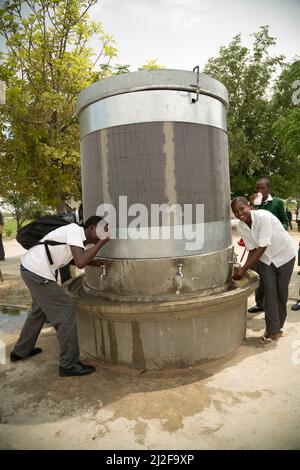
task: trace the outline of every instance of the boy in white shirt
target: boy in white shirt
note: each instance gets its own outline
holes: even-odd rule
[[[46,235],[40,242],[48,240],[60,242],[60,245],[48,246],[53,263],[51,265],[46,252],[45,245],[36,245],[29,249],[21,259],[21,275],[31,294],[32,300],[32,310],[25,322],[19,338],[10,355],[11,362],[17,361],[42,352],[40,348],[35,347],[39,334],[46,320],[53,325],[57,332],[60,347],[59,376],[76,376],[89,374],[96,370],[93,366],[82,364],[80,360],[75,313],[73,303],[70,297],[66,295],[62,288],[57,285],[55,277],[55,271],[68,263],[73,259],[76,266],[81,269],[87,265],[100,266],[103,262],[93,259],[109,239],[107,235],[108,226],[106,224],[103,235],[100,240],[97,234],[97,226],[103,218],[96,216],[91,216],[82,227],[74,223],[57,228]],[[95,244],[91,248],[84,250],[84,244]]]
[[[258,262],[259,264],[259,272],[263,280],[265,287],[265,311],[266,331],[260,342],[264,344],[270,343],[273,340],[282,336],[282,329],[287,315],[286,306],[288,298],[288,286],[293,270],[295,259],[295,254],[292,241],[290,237],[278,219],[271,212],[261,209],[256,211],[252,210],[247,199],[243,197],[237,197],[232,200],[231,207],[233,212],[240,221],[237,228],[239,236],[244,240],[245,245],[249,252],[246,262],[233,277],[235,279],[240,279],[245,275],[246,271]]]

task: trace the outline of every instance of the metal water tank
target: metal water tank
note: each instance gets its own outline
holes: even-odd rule
[[[129,301],[173,300],[179,292],[182,298],[191,298],[200,294],[217,293],[227,289],[230,276],[230,259],[232,255],[230,216],[230,194],[226,120],[228,100],[226,88],[218,81],[208,76],[195,72],[176,70],[145,70],[108,78],[91,85],[79,94],[78,109],[80,122],[83,201],[85,219],[96,213],[97,207],[103,203],[112,204],[122,216],[129,207],[137,203],[145,205],[151,215],[151,205],[192,205],[203,204],[204,211],[203,238],[203,245],[188,250],[186,237],[165,239],[150,239],[119,239],[110,241],[101,252],[101,256],[110,260],[110,266],[106,275],[101,277],[95,269],[87,267],[85,277],[85,290],[112,300]],[[196,231],[196,216],[193,211],[192,229]],[[117,219],[117,237],[123,228]],[[119,207],[120,196],[123,196],[123,207]],[[153,229],[153,221],[149,220],[147,226]],[[158,230],[162,229],[160,219]]]
[[[95,83],[80,93],[78,103],[81,137],[82,178],[84,219],[95,214],[103,202],[120,211],[116,223],[116,239],[111,240],[98,255],[109,260],[109,267],[106,273],[95,267],[86,267],[84,276],[71,281],[69,288],[75,301],[80,347],[82,351],[110,364],[125,365],[139,369],[154,369],[191,366],[200,362],[225,356],[235,350],[245,338],[247,297],[258,285],[257,275],[251,272],[240,283],[231,281],[233,257],[233,248],[231,240],[229,172],[227,145],[226,116],[228,99],[225,87],[219,82],[197,71],[163,70],[146,70],[112,77]],[[156,216],[141,220],[138,236],[132,237],[134,231],[129,216],[139,219],[134,212],[138,207],[149,215],[153,208],[164,207],[196,208],[204,207],[203,221],[199,223],[196,212],[192,211],[192,219],[180,218],[180,212],[167,211],[168,220]],[[190,232],[195,235],[197,242],[191,245]],[[165,229],[170,227],[169,236],[165,237]]]

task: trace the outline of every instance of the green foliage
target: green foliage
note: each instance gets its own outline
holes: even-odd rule
[[[148,69],[163,69],[166,67],[163,65],[159,65],[157,61],[159,59],[147,59],[145,64],[141,65],[139,68],[139,70]]]
[[[16,236],[17,228],[17,223],[15,219],[6,217],[5,219],[4,232],[3,230],[4,237],[6,237],[11,238]]]
[[[274,127],[275,132],[278,138],[282,143],[287,152],[291,155],[300,156],[300,130],[299,132],[300,124],[300,106],[290,110],[286,115],[281,117],[275,122]]]
[[[297,60],[290,64],[285,64],[284,68],[276,83],[274,96],[272,102],[274,117],[273,128],[272,126],[273,134],[279,144],[280,156],[279,164],[277,168],[277,172],[285,176],[285,183],[287,187],[285,193],[286,195],[300,197],[300,185],[299,181],[300,165],[300,65],[300,60]]]
[[[88,11],[97,0],[56,0],[20,1],[6,0],[0,9],[0,34],[5,37],[8,53],[2,57],[0,68],[0,80],[7,82],[6,103],[0,107],[1,114],[0,153],[0,183],[2,196],[9,194],[11,190],[22,194],[24,198],[37,200],[44,205],[58,206],[60,200],[69,198],[80,199],[80,191],[79,130],[76,113],[76,101],[79,92],[93,82],[115,73],[123,73],[128,70],[128,66],[110,66],[110,60],[118,55],[113,38],[104,31],[101,24],[89,21]],[[93,36],[98,38],[98,47],[95,53],[88,45]]]
[[[4,236],[7,237],[15,237],[17,230],[17,225],[15,220],[13,219],[6,219],[5,221],[4,232]]]
[[[27,199],[25,195],[22,192],[8,191],[6,197],[3,202],[10,205],[13,209],[13,217],[16,222],[16,226],[17,230],[23,226],[25,221],[29,219],[34,219],[40,217],[45,213],[44,207],[38,201],[30,199]],[[9,230],[10,226],[7,222],[7,219],[5,219],[5,223],[4,227],[7,235],[7,230]]]
[[[284,64],[280,75],[276,81],[274,85],[273,108],[274,111],[278,117],[285,115],[292,109],[295,109],[295,106],[300,106],[300,60],[296,60],[289,64]]]
[[[4,237],[13,238],[15,238],[17,233],[18,228],[17,227],[17,222],[15,218],[11,217],[7,217],[5,218],[4,233]],[[27,224],[31,222],[34,219],[25,219],[22,224],[22,226]]]
[[[274,193],[284,197],[295,193],[295,156],[290,152],[285,152],[282,146],[285,140],[285,148],[293,146],[294,153],[298,144],[299,134],[297,139],[292,142],[291,137],[294,133],[300,115],[294,109],[289,116],[289,120],[282,120],[284,107],[287,100],[291,101],[291,94],[279,94],[279,84],[275,82],[275,87],[278,91],[276,106],[271,93],[274,83],[274,75],[284,67],[283,56],[272,57],[269,50],[277,42],[269,34],[268,26],[262,26],[254,35],[254,41],[252,51],[242,45],[240,34],[235,36],[229,45],[221,47],[218,57],[210,59],[205,67],[204,72],[221,81],[226,87],[229,93],[228,131],[231,185],[233,195],[244,194],[251,194],[255,188],[255,182],[263,176],[271,178]],[[283,76],[287,88],[287,68]],[[296,77],[298,72],[293,71],[293,76]]]

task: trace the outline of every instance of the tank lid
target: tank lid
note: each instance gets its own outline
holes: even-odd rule
[[[163,69],[149,69],[117,75],[104,79],[94,83],[79,93],[77,104],[77,109],[78,115],[86,107],[95,102],[112,96],[127,93],[146,90],[176,90],[187,91],[211,96],[221,101],[228,108],[228,95],[227,90],[223,84],[217,80],[207,75],[190,71]]]

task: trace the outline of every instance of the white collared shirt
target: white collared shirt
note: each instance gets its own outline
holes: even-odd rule
[[[55,229],[46,235],[41,241],[48,240],[46,239],[66,243],[62,245],[49,246],[50,253],[53,261],[53,265],[50,265],[44,245],[36,245],[29,249],[25,255],[21,257],[21,263],[25,268],[34,273],[47,279],[54,280],[55,282],[55,271],[60,268],[68,264],[73,258],[71,251],[70,246],[76,246],[84,248],[84,241],[86,240],[85,233],[83,228],[74,223]]]
[[[251,214],[252,224],[251,229],[245,222],[240,221],[237,227],[238,234],[244,241],[246,247],[249,251],[261,247],[267,247],[260,259],[260,261],[268,265],[272,263],[278,268],[291,260],[295,257],[295,253],[292,240],[278,219],[270,212],[263,209],[258,210],[251,210]]]
[[[266,204],[268,202],[273,200],[272,196],[271,195],[270,193],[265,201],[262,201],[262,204]]]

